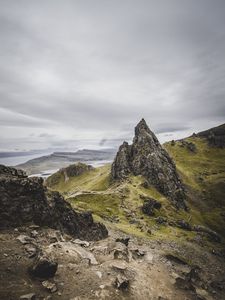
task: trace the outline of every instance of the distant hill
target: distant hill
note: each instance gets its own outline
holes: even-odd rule
[[[36,174],[46,176],[59,169],[67,166],[73,163],[78,162],[85,162],[89,164],[100,165],[107,163],[112,162],[113,158],[115,154],[116,150],[109,148],[111,149],[97,150],[93,150],[87,149],[79,150],[76,152],[55,152],[49,155],[43,156],[30,160],[25,163],[17,165],[16,168],[23,169],[29,175]]]

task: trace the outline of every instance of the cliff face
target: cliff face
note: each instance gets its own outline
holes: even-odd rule
[[[23,171],[22,171],[0,165],[0,229],[21,226],[26,224],[33,223],[42,226],[46,226],[57,229],[74,236],[90,240],[97,240],[107,236],[107,230],[104,225],[98,223],[94,223],[91,213],[76,213],[72,208],[70,204],[66,202],[62,196],[57,192],[50,192],[44,187],[42,178],[34,177],[29,179]]]
[[[205,131],[200,132],[193,135],[202,138],[206,138],[210,146],[212,146],[220,148],[224,148],[225,146],[225,124],[222,124],[222,125],[209,129]]]
[[[174,163],[166,151],[163,149],[155,135],[148,127],[144,119],[142,119],[135,128],[135,136],[132,145],[128,145],[125,141],[120,147],[112,166],[111,175],[114,180],[120,180],[126,178],[128,174],[139,175],[143,175],[146,179],[149,185],[153,185],[156,189],[171,200],[177,208],[186,208],[185,201],[185,195],[183,186],[180,180]]]

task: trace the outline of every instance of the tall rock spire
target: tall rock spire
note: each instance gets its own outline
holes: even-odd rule
[[[143,175],[146,179],[149,185],[153,186],[160,192],[171,200],[177,208],[186,208],[185,201],[185,195],[183,186],[176,170],[176,166],[166,151],[163,149],[154,133],[148,127],[144,119],[142,119],[135,128],[135,134],[132,146],[125,142],[121,145],[112,165],[111,175],[113,179],[118,180],[125,179],[129,174],[138,175]]]

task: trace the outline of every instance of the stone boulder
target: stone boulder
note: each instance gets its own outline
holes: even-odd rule
[[[142,207],[142,209],[141,207],[143,213],[149,216],[154,216],[155,213],[154,212],[155,209],[160,209],[161,207],[161,203],[154,199],[150,198],[146,199]]]
[[[39,255],[33,264],[29,269],[29,272],[32,276],[40,278],[47,279],[53,277],[54,277],[55,274],[57,270],[58,264],[57,262],[50,258],[44,255]]]

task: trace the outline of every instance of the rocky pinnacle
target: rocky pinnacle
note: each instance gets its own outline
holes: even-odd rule
[[[143,175],[145,178],[148,185],[153,186],[161,193],[169,199],[178,208],[186,208],[185,201],[185,195],[184,188],[176,170],[176,166],[165,149],[163,149],[156,136],[149,128],[144,119],[142,119],[135,128],[135,135],[131,146],[126,141],[120,146],[112,166],[111,173],[112,180],[124,180],[129,174],[138,175]]]

